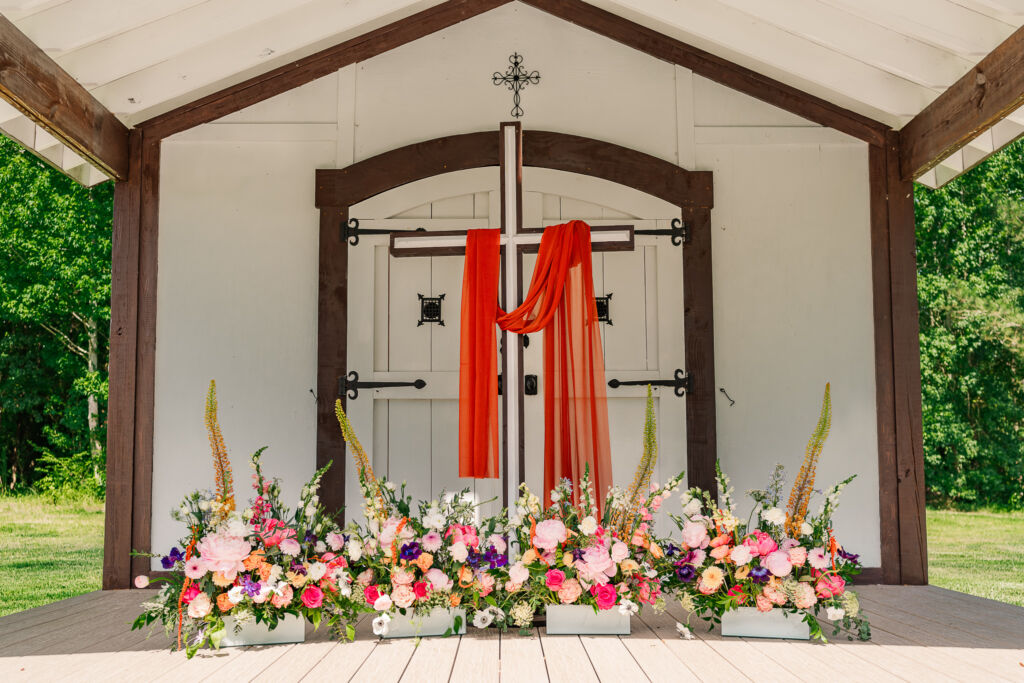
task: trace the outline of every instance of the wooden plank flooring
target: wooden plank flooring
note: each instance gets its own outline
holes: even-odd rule
[[[873,681],[1024,681],[1024,609],[934,587],[860,586],[861,604],[872,622],[873,641],[863,644],[843,632],[828,645],[806,642],[726,638],[697,620],[689,621],[696,638],[684,641],[676,631],[676,622],[687,618],[676,604],[661,614],[648,610],[633,620],[631,636],[603,637],[548,636],[541,628],[522,634],[472,629],[463,637],[381,641],[373,637],[369,618],[359,621],[355,643],[338,643],[308,627],[306,643],[291,645],[236,648],[201,654],[190,661],[168,650],[171,640],[160,629],[152,633],[129,631],[139,605],[152,591],[95,592],[0,619],[0,681],[279,681],[469,682],[548,681],[562,682],[625,681],[679,682],[868,680]]]

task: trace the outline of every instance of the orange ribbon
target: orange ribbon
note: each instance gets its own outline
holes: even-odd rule
[[[394,565],[398,563],[398,550],[397,543],[399,535],[408,521],[409,518],[403,517],[396,529],[394,538],[392,544],[392,564]]]
[[[831,557],[832,570],[836,572],[836,565],[835,560],[838,548],[836,540],[832,534],[832,529],[828,527],[829,541],[829,549]]]
[[[529,518],[531,523],[530,532],[530,541],[531,547],[537,555],[540,560],[547,566],[550,566],[540,551],[535,544],[536,528],[537,524],[535,518],[531,515]]]

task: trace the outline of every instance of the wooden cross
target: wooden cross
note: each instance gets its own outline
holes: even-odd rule
[[[522,254],[537,252],[545,228],[524,228],[522,222],[522,175],[523,159],[522,128],[518,122],[507,122],[500,125],[499,167],[500,171],[502,279],[500,293],[504,308],[509,311],[516,306],[508,304],[511,293],[516,303],[523,298]],[[518,498],[518,485],[524,478],[523,426],[520,419],[522,408],[519,388],[522,384],[522,339],[516,339],[516,353],[510,353],[509,332],[502,332],[502,372],[503,376],[502,407],[504,418],[504,456],[503,475],[506,483],[505,504]],[[391,233],[390,252],[394,257],[411,257],[465,255],[466,230],[406,233]],[[592,228],[592,251],[597,252],[634,250],[633,226],[603,226]],[[516,402],[510,402],[509,397],[517,397]]]

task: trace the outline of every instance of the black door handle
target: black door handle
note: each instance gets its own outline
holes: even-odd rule
[[[419,379],[409,382],[388,381],[372,382],[367,382],[359,381],[359,376],[357,372],[351,371],[348,375],[339,378],[339,383],[338,394],[339,398],[347,394],[349,400],[354,400],[358,398],[358,390],[362,389],[396,387],[413,387],[420,390],[426,386],[425,380]]]
[[[692,376],[681,369],[676,369],[674,375],[674,379],[621,381],[617,379],[612,379],[608,381],[608,386],[612,388],[617,388],[621,386],[664,386],[673,388],[675,395],[682,396],[692,392]]]
[[[524,395],[536,395],[538,392],[538,379],[537,375],[531,374],[524,375]],[[503,391],[503,378],[502,374],[498,374],[498,395],[502,395]]]

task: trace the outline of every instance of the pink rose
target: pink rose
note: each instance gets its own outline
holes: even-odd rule
[[[520,562],[518,562],[509,569],[509,577],[512,582],[520,585],[526,582],[529,577],[529,570]]]
[[[491,534],[488,538],[488,544],[494,548],[497,553],[504,553],[507,548],[507,544],[504,538],[498,534]]]
[[[792,570],[792,564],[790,561],[788,553],[778,550],[771,553],[763,559],[762,564],[777,577],[784,577],[790,574]]]
[[[400,608],[408,608],[413,604],[416,598],[415,592],[410,585],[403,584],[398,586],[392,591],[391,596],[394,603],[396,605]]]
[[[426,572],[425,577],[435,590],[446,592],[450,591],[454,585],[452,580],[442,571],[436,568],[432,568]]]
[[[289,605],[293,597],[293,590],[291,586],[285,583],[283,587],[279,588],[279,592],[276,592],[272,595],[271,600],[272,605],[276,608],[283,608]]]
[[[427,598],[429,593],[428,588],[429,584],[425,581],[416,582],[413,586],[413,590],[415,594],[417,599],[423,599]]]
[[[788,599],[785,592],[779,588],[774,588],[769,585],[763,589],[763,595],[767,598],[774,604],[779,606],[783,606],[787,603]]]
[[[366,569],[357,575],[356,583],[362,586],[366,586],[373,582],[374,576],[372,569]]]
[[[230,575],[244,570],[244,561],[249,555],[252,549],[251,544],[244,538],[230,535],[225,532],[218,532],[206,536],[197,544],[196,548],[207,570],[211,572],[217,571]]]
[[[516,583],[510,580],[505,582],[504,586],[506,593],[514,593],[522,588],[522,584]]]
[[[367,603],[371,605],[380,597],[380,592],[377,586],[373,585],[364,587],[364,597]]]
[[[617,595],[615,587],[611,584],[605,584],[592,586],[590,590],[596,601],[599,610],[607,610],[612,608],[616,604]]]
[[[201,592],[198,585],[193,583],[185,590],[182,597],[182,601],[187,604],[197,597]]]
[[[188,615],[195,619],[201,619],[208,615],[212,609],[212,602],[208,595],[204,593],[200,593],[193,598],[189,603],[188,610]]]
[[[549,569],[545,576],[545,584],[550,590],[558,592],[565,580],[565,573],[557,569]]]
[[[537,523],[534,544],[539,548],[545,550],[552,551],[559,545],[565,541],[567,537],[567,530],[564,524],[560,520],[554,519],[550,519]]]
[[[788,553],[791,564],[795,567],[800,567],[804,566],[807,560],[807,552],[805,548],[797,546],[789,549]]]
[[[445,537],[451,537],[452,543],[463,543],[469,548],[476,548],[479,544],[479,540],[476,529],[469,525],[451,525],[447,531]]]
[[[773,604],[771,600],[763,594],[758,594],[755,601],[757,610],[761,612],[769,612],[773,608]]]
[[[307,608],[314,609],[320,607],[323,601],[324,593],[319,587],[312,585],[305,588],[301,595],[301,601]]]
[[[612,545],[610,555],[612,562],[618,563],[625,559],[629,554],[628,546],[620,541],[615,541]]]
[[[493,591],[495,585],[495,581],[494,577],[486,573],[483,573],[476,579],[480,590],[480,596],[485,597]]]
[[[707,530],[703,523],[690,521],[684,523],[681,536],[684,544],[690,548],[703,548],[707,546],[710,541]]]
[[[580,583],[575,579],[568,579],[562,583],[557,592],[558,598],[562,604],[569,604],[573,603],[580,597],[582,590]]]
[[[430,531],[422,537],[420,542],[423,549],[431,553],[436,553],[441,548],[443,540],[439,533],[436,531]]]
[[[411,571],[396,567],[392,572],[391,581],[394,586],[404,585],[408,585],[412,584],[415,578],[414,574]]]
[[[778,546],[774,539],[767,533],[755,530],[754,535],[756,539],[756,546],[759,555],[763,557],[778,550]]]
[[[148,576],[144,575],[139,575],[135,577],[134,582],[135,587],[140,589],[148,587],[150,581]]]
[[[819,578],[816,584],[815,589],[818,596],[823,599],[838,597],[845,592],[845,580],[840,576],[833,574],[825,574]]]

